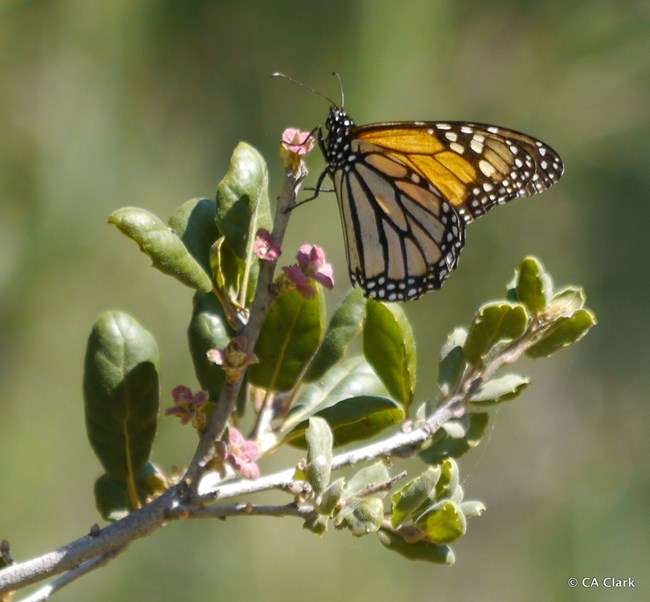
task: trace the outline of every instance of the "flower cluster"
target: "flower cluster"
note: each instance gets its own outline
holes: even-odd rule
[[[252,440],[246,440],[240,431],[233,427],[228,428],[228,444],[224,441],[218,441],[216,445],[216,456],[213,465],[223,476],[225,463],[230,464],[235,471],[242,476],[249,479],[255,479],[259,478],[260,474],[259,468],[255,461],[260,457],[260,450],[258,444]]]
[[[212,349],[207,352],[207,356],[209,361],[222,367],[225,373],[227,384],[234,384],[240,377],[242,372],[246,367],[259,361],[257,357],[254,353],[247,351],[247,338],[239,336],[231,340],[223,350],[216,349]]]
[[[303,157],[310,153],[314,145],[314,137],[311,133],[302,131],[295,128],[287,128],[283,133],[280,148],[280,156],[284,167],[295,173],[299,172],[302,165]]]
[[[208,401],[208,391],[200,391],[194,394],[190,388],[183,385],[179,385],[172,390],[173,406],[165,411],[165,415],[169,416],[173,415],[178,416],[184,425],[191,421],[194,423],[197,417],[199,409],[203,407]]]
[[[319,247],[315,245],[306,244],[301,246],[296,256],[297,264],[283,267],[283,271],[286,278],[301,295],[304,299],[310,299],[315,295],[316,291],[312,283],[312,280],[320,283],[324,286],[329,289],[333,288],[334,284],[333,270],[332,265],[326,262],[324,251]]]
[[[258,258],[264,261],[274,261],[281,256],[281,250],[280,246],[274,243],[268,230],[261,228],[257,232],[254,244],[254,252]]]

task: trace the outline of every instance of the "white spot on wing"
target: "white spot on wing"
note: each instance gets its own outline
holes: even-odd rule
[[[496,171],[493,165],[486,160],[484,159],[479,161],[479,168],[482,173],[487,177],[491,177]]]

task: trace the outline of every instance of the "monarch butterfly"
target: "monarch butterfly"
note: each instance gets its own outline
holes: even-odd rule
[[[470,122],[389,122],[358,126],[345,111],[343,93],[341,107],[326,97],[331,106],[326,123],[327,135],[320,126],[314,131],[327,164],[317,183],[314,197],[319,194],[325,175],[331,176],[339,206],[351,282],[362,287],[366,296],[387,301],[402,301],[416,299],[431,290],[439,289],[456,266],[465,242],[465,227],[497,205],[542,192],[558,181],[563,172],[563,164],[558,154],[548,145],[532,137],[510,129]],[[283,74],[273,74],[285,78],[303,87],[307,87]]]

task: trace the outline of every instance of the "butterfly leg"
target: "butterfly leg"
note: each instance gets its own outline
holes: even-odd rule
[[[321,192],[333,192],[333,190],[327,190],[322,188],[322,184],[324,179],[329,172],[325,169],[320,175],[315,187],[310,189],[314,191],[313,195],[294,204],[290,207],[285,208],[283,212],[288,213],[298,207],[316,199]]]

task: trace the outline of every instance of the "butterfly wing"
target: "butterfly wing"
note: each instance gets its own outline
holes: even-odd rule
[[[489,125],[463,122],[416,122],[408,124],[398,122],[377,124],[355,128],[352,132],[353,138],[381,148],[388,154],[402,161],[422,177],[431,182],[454,207],[467,223],[483,215],[493,207],[517,198],[542,192],[558,181],[563,172],[563,165],[559,156],[551,147],[536,139],[516,131]]]
[[[391,301],[415,299],[430,290],[439,288],[456,265],[465,240],[465,225],[484,214],[496,205],[544,191],[559,179],[564,169],[558,154],[547,145],[525,134],[499,127],[463,122],[401,122],[356,126],[343,108],[332,106],[326,123],[328,134],[326,140],[320,133],[319,141],[327,163],[327,171],[333,179],[340,209],[351,281],[360,285],[368,296]]]
[[[345,169],[336,169],[332,173],[341,216],[351,281],[361,286],[368,296],[390,301],[415,299],[429,290],[440,288],[446,277],[455,267],[464,243],[464,224],[457,212],[432,183],[422,177],[408,165],[406,158],[387,153],[382,148],[357,140],[352,140],[352,151],[357,158]]]

